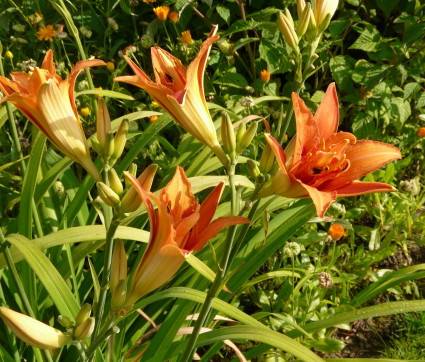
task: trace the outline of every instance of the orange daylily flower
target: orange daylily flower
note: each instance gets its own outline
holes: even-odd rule
[[[197,139],[210,147],[223,163],[227,163],[226,157],[218,142],[215,128],[213,123],[205,100],[203,80],[207,59],[212,45],[218,38],[216,34],[218,26],[215,26],[207,39],[202,45],[196,57],[186,69],[182,62],[166,51],[159,47],[152,47],[151,51],[153,67],[155,74],[155,83],[128,57],[124,57],[134,72],[134,76],[120,76],[113,80],[131,84],[146,90],[183,128]]]
[[[339,120],[339,113],[338,102],[335,85],[331,83],[314,117],[302,100],[295,92],[292,96],[297,130],[296,135],[284,151],[276,140],[271,135],[266,135],[266,139],[275,154],[279,167],[278,171],[273,177],[270,183],[260,193],[261,197],[277,194],[286,197],[311,197],[315,205],[318,216],[323,217],[330,204],[340,196],[352,196],[369,193],[392,191],[396,190],[391,186],[383,183],[371,182],[357,182],[356,180],[381,167],[390,161],[401,158],[401,153],[396,147],[384,143],[368,140],[358,141],[353,134],[345,132],[337,132]]]
[[[159,198],[152,193],[147,193],[130,173],[125,172],[125,176],[132,184],[142,199],[148,212],[150,224],[150,240],[147,248],[136,270],[132,276],[130,290],[125,305],[125,309],[131,308],[134,303],[143,296],[164,284],[176,273],[185,260],[185,255],[193,251],[200,251],[208,240],[214,237],[224,228],[236,224],[249,223],[248,219],[239,216],[221,217],[211,222],[216,210],[224,185],[223,181],[216,187],[200,206],[191,191],[191,185],[182,168],[178,166],[172,181],[160,192]],[[154,201],[158,209],[156,213],[149,197]]]
[[[0,104],[6,101],[10,101],[33,123],[37,126],[58,149],[71,159],[81,164],[91,175],[97,181],[102,181],[101,176],[91,159],[86,139],[78,114],[74,97],[74,85],[79,72],[87,67],[97,66],[106,64],[101,60],[90,60],[78,62],[71,70],[70,75],[64,80],[57,74],[53,58],[53,52],[49,50],[46,55],[41,67],[37,67],[28,73],[18,72],[11,73],[12,80],[0,76],[0,88],[6,96],[0,100]]]

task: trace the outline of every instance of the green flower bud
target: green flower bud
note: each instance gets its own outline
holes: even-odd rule
[[[74,337],[79,340],[83,340],[89,337],[90,337],[94,330],[95,324],[95,317],[91,317],[87,319],[82,323],[75,328],[74,333]]]
[[[224,112],[223,113],[222,115],[221,132],[223,147],[224,151],[229,155],[230,155],[234,154],[236,147],[236,139],[233,127],[233,125],[228,114]]]
[[[110,160],[110,165],[113,165],[121,156],[124,150],[127,139],[128,132],[129,128],[129,123],[128,119],[124,119],[121,123],[116,133],[114,140],[114,149],[113,154]]]
[[[275,157],[273,152],[271,148],[267,143],[263,151],[260,161],[259,170],[260,168],[261,173],[266,174],[268,174],[271,170],[273,166]]]
[[[122,183],[115,170],[116,169],[111,168],[110,170],[109,168],[108,174],[109,184],[113,191],[114,191],[119,195],[121,195],[123,192],[123,187]]]
[[[122,279],[120,279],[116,287],[112,293],[111,302],[111,310],[115,312],[121,310],[125,302],[127,295],[127,284],[126,280]]]
[[[76,325],[80,325],[82,323],[90,317],[92,308],[90,304],[86,303],[81,307],[81,308],[77,315],[75,319],[76,321]]]
[[[237,152],[240,153],[241,152],[250,145],[257,131],[258,125],[256,121],[249,126],[247,130],[242,137],[242,138],[238,144],[237,148]]]
[[[74,324],[71,319],[65,316],[61,315],[59,315],[57,319],[60,324],[66,328],[72,327]]]
[[[286,42],[294,51],[298,53],[299,51],[298,44],[299,40],[290,19],[285,15],[281,12],[279,12],[278,15],[278,26]]]
[[[260,174],[260,171],[255,161],[248,159],[246,163],[247,168],[250,175],[255,181]]]
[[[120,197],[116,194],[114,190],[113,190],[103,182],[97,182],[97,188],[99,196],[108,206],[115,207],[119,205],[120,203]]]

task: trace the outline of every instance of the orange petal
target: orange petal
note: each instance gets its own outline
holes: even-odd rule
[[[237,216],[231,217],[221,217],[213,221],[204,231],[199,234],[195,245],[187,245],[186,248],[188,250],[198,251],[202,249],[206,242],[217,235],[223,228],[234,225],[239,224],[245,224],[250,222],[249,220],[243,217]]]
[[[296,136],[296,142],[294,154],[289,173],[299,166],[298,165],[302,157],[316,147],[319,142],[321,143],[320,132],[317,124],[310,111],[306,106],[303,100],[295,93],[293,93],[292,98],[296,122],[296,127],[297,131]]]
[[[179,215],[173,215],[174,217],[181,218],[185,211],[187,210],[195,204],[195,198],[191,191],[191,185],[184,172],[183,168],[178,166],[172,180],[168,183],[163,192],[168,195],[168,200],[171,204],[170,207],[173,214],[173,209],[177,208],[181,210]]]
[[[267,134],[265,136],[266,140],[273,152],[275,156],[279,166],[283,174],[286,175],[288,174],[286,167],[286,155],[285,153],[276,139],[274,139],[271,135]]]
[[[398,148],[388,144],[375,141],[366,140],[362,140],[353,145],[351,144],[347,145],[346,154],[347,158],[350,162],[350,167],[346,172],[342,173],[334,179],[323,184],[320,188],[321,190],[326,191],[338,189],[347,184],[358,179],[392,161],[401,158],[401,154]]]
[[[21,91],[22,87],[20,87],[19,82],[16,82],[9,79],[5,77],[0,76],[0,90],[6,95],[10,95],[14,92]],[[28,79],[28,75],[24,73],[20,73],[18,74],[23,74],[27,76]],[[22,90],[26,93],[25,89]]]
[[[157,84],[162,84],[174,90],[174,92],[185,89],[186,84],[186,69],[180,60],[168,52],[163,49],[159,47],[152,47],[151,50],[152,63]]]
[[[53,76],[57,75],[56,74],[55,63],[54,65],[53,58],[53,52],[50,48],[46,53],[45,57],[43,61],[42,66],[41,68],[46,70]]]
[[[301,185],[306,189],[314,204],[316,209],[317,215],[321,218],[323,218],[326,211],[329,207],[332,202],[336,200],[337,194],[335,191],[320,191],[313,187],[303,184]]]
[[[325,95],[320,104],[314,117],[319,129],[320,133],[320,137],[326,140],[333,134],[337,132],[339,121],[339,108],[337,95],[335,85],[333,82],[328,87]]]
[[[222,192],[224,188],[224,182],[222,182],[218,185],[214,189],[204,201],[201,206],[199,211],[200,215],[199,221],[197,225],[201,233],[210,223],[216,211],[218,203],[220,199]]]
[[[396,191],[396,189],[390,185],[384,183],[372,182],[352,182],[336,190],[338,197],[349,196],[353,196],[377,192],[387,192]]]

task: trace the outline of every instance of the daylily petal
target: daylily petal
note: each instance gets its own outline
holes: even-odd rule
[[[42,66],[41,68],[46,70],[53,76],[57,75],[56,74],[56,70],[55,65],[53,59],[53,52],[50,48],[46,53],[45,57],[43,61]]]
[[[250,222],[249,220],[243,217],[237,216],[231,217],[221,217],[213,221],[204,231],[199,233],[197,241],[195,245],[190,245],[190,250],[197,251],[201,250],[208,240],[214,237],[224,228],[234,225],[241,224],[245,224]]]
[[[271,148],[275,156],[279,166],[282,173],[287,174],[286,165],[286,155],[285,153],[276,139],[274,139],[271,135],[267,134],[265,136],[267,142]]]
[[[326,211],[329,207],[332,202],[336,200],[338,194],[334,191],[320,191],[313,187],[303,184],[301,185],[306,189],[314,204],[316,209],[317,215],[321,218],[323,218]]]
[[[396,191],[396,189],[390,185],[384,183],[374,182],[352,182],[336,190],[338,197],[349,196],[354,196],[364,194],[379,192],[387,192]]]
[[[328,181],[319,188],[322,190],[331,190],[338,189],[347,184],[362,177],[371,172],[381,167],[392,160],[401,159],[401,152],[395,147],[391,145],[375,141],[366,140],[362,140],[353,145],[348,145],[346,151],[347,159],[350,160],[350,167],[348,171],[339,175],[334,179]]]
[[[214,189],[207,197],[201,205],[199,213],[200,214],[200,218],[198,223],[198,227],[201,232],[209,225],[216,211],[218,203],[221,197],[224,187],[224,182],[222,182],[218,185]]]
[[[292,98],[294,109],[297,130],[296,137],[296,143],[292,163],[289,172],[293,172],[294,168],[298,167],[302,156],[303,156],[309,152],[320,143],[321,143],[320,132],[311,112],[306,106],[303,100],[295,93],[293,93]]]
[[[337,132],[339,121],[339,108],[338,99],[336,91],[335,84],[331,83],[328,87],[324,97],[321,102],[314,116],[314,119],[316,122],[320,131],[320,137],[326,140],[330,137]]]
[[[159,47],[152,47],[151,50],[152,61],[156,82],[157,84],[161,84],[173,89],[175,91],[184,88],[186,85],[186,69],[180,60],[172,55],[168,52],[164,50]]]

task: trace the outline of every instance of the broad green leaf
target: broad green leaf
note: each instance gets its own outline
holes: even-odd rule
[[[80,308],[80,307],[69,287],[57,270],[46,256],[32,241],[21,235],[13,234],[6,237],[6,240],[9,242],[20,251],[24,258],[43,284],[56,306],[60,314],[67,316],[73,320]]]
[[[360,35],[357,39],[348,49],[357,49],[362,50],[368,52],[375,52],[379,50],[380,41],[382,37],[377,29],[373,26],[367,25],[365,29],[361,31]]]
[[[352,126],[353,133],[359,138],[367,138],[374,132],[375,128],[375,124],[373,118],[369,114],[362,112],[358,112],[356,116],[353,121]]]
[[[337,84],[339,89],[346,93],[351,92],[354,87],[353,82],[350,77],[352,71],[353,71],[355,64],[355,59],[347,55],[344,56],[340,55],[330,59],[330,63],[329,63],[333,78],[334,78]]]
[[[221,17],[228,25],[231,17],[231,14],[230,9],[224,6],[218,5],[216,8],[216,10],[220,17]]]
[[[104,225],[94,225],[90,226],[82,226],[61,230],[56,232],[31,241],[32,244],[40,250],[45,250],[55,246],[67,244],[82,243],[100,241],[104,241],[106,237],[106,231]],[[123,226],[119,226],[115,237],[126,240],[134,240],[142,242],[148,242],[150,233],[146,231],[131,227]],[[11,251],[12,258],[15,263],[23,259],[23,255],[19,249],[12,247],[10,251]],[[0,269],[6,266],[5,260],[3,255],[0,255]]]
[[[46,136],[41,132],[39,131],[32,147],[30,160],[24,176],[21,197],[20,210],[18,218],[19,224],[19,233],[28,237],[31,238],[32,234],[32,209],[33,197],[40,165],[46,140]]]
[[[241,38],[235,43],[233,48],[233,52],[236,51],[250,43],[255,42],[261,40],[257,38]]]
[[[249,84],[245,77],[242,75],[238,73],[230,72],[224,72],[222,76],[215,81],[218,85],[219,84],[231,87],[239,88],[243,89],[247,87]]]

